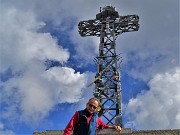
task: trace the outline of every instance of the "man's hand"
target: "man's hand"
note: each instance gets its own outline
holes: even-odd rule
[[[117,125],[111,126],[109,124],[109,128],[114,129],[119,132],[121,131],[121,127],[119,126],[115,126]]]
[[[121,127],[119,126],[114,125],[114,129],[119,132],[121,131]]]

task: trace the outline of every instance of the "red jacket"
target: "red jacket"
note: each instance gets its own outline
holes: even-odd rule
[[[79,112],[76,112],[69,122],[64,131],[64,134],[62,135],[71,135],[71,133],[73,130],[75,126],[78,122],[79,118],[78,120],[79,116],[79,113],[78,115]],[[104,123],[100,118],[99,116],[97,119],[97,129],[102,129],[110,127]],[[89,126],[90,122],[90,121],[93,115],[89,115],[91,116],[87,117],[87,122]]]

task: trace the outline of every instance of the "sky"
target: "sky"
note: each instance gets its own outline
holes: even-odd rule
[[[139,31],[124,33],[118,36],[116,43],[117,54],[121,54],[123,61],[120,69],[123,100],[123,121],[124,127],[131,128],[135,130],[148,129],[180,129],[180,66],[179,17],[179,8],[180,4],[179,0],[95,0],[16,0],[0,0],[0,78],[0,135],[27,135],[31,134],[35,131],[54,130],[64,129],[73,114],[78,110],[84,109],[87,101],[93,96],[94,85],[90,87],[86,86],[93,81],[96,73],[96,66],[93,60],[98,55],[98,47],[100,40],[98,37],[81,37],[78,32],[78,23],[84,20],[95,19],[96,14],[100,12],[100,8],[111,4],[118,11],[120,16],[137,14],[140,18],[139,22],[140,26]]]

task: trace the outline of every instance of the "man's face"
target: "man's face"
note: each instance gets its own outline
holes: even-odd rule
[[[95,112],[96,112],[98,106],[98,102],[96,100],[92,100],[86,104],[87,111],[92,114]]]

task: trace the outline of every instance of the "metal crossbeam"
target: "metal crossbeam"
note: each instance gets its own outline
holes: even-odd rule
[[[98,98],[100,100],[101,104],[101,109],[99,112],[99,116],[103,117],[105,118],[107,122],[105,123],[110,124],[114,124],[122,126],[122,92],[121,85],[119,67],[117,62],[122,61],[121,56],[116,54],[116,40],[117,36],[123,33],[127,32],[138,31],[139,27],[139,17],[136,15],[119,16],[118,12],[116,11],[114,7],[110,6],[106,6],[96,15],[96,19],[92,20],[83,21],[79,22],[78,26],[79,30],[79,34],[83,37],[88,36],[95,36],[100,37],[99,52],[98,56],[95,59],[95,63],[97,66],[97,72],[95,77],[95,81],[92,83],[95,83],[94,94],[94,96]],[[91,83],[89,86],[93,85]]]
[[[117,35],[118,35],[125,32],[129,32],[138,31],[139,27],[139,23],[138,25],[139,20],[139,16],[135,15],[128,15],[126,16],[121,16],[115,20],[106,20],[103,22],[99,21],[101,20],[94,19],[96,20],[91,20],[83,21],[79,22],[78,26],[80,35],[83,37],[86,36],[98,36],[98,38],[101,34],[101,31],[102,23],[104,23],[108,25],[108,23],[114,23],[114,34]],[[108,29],[113,29],[112,26]]]

